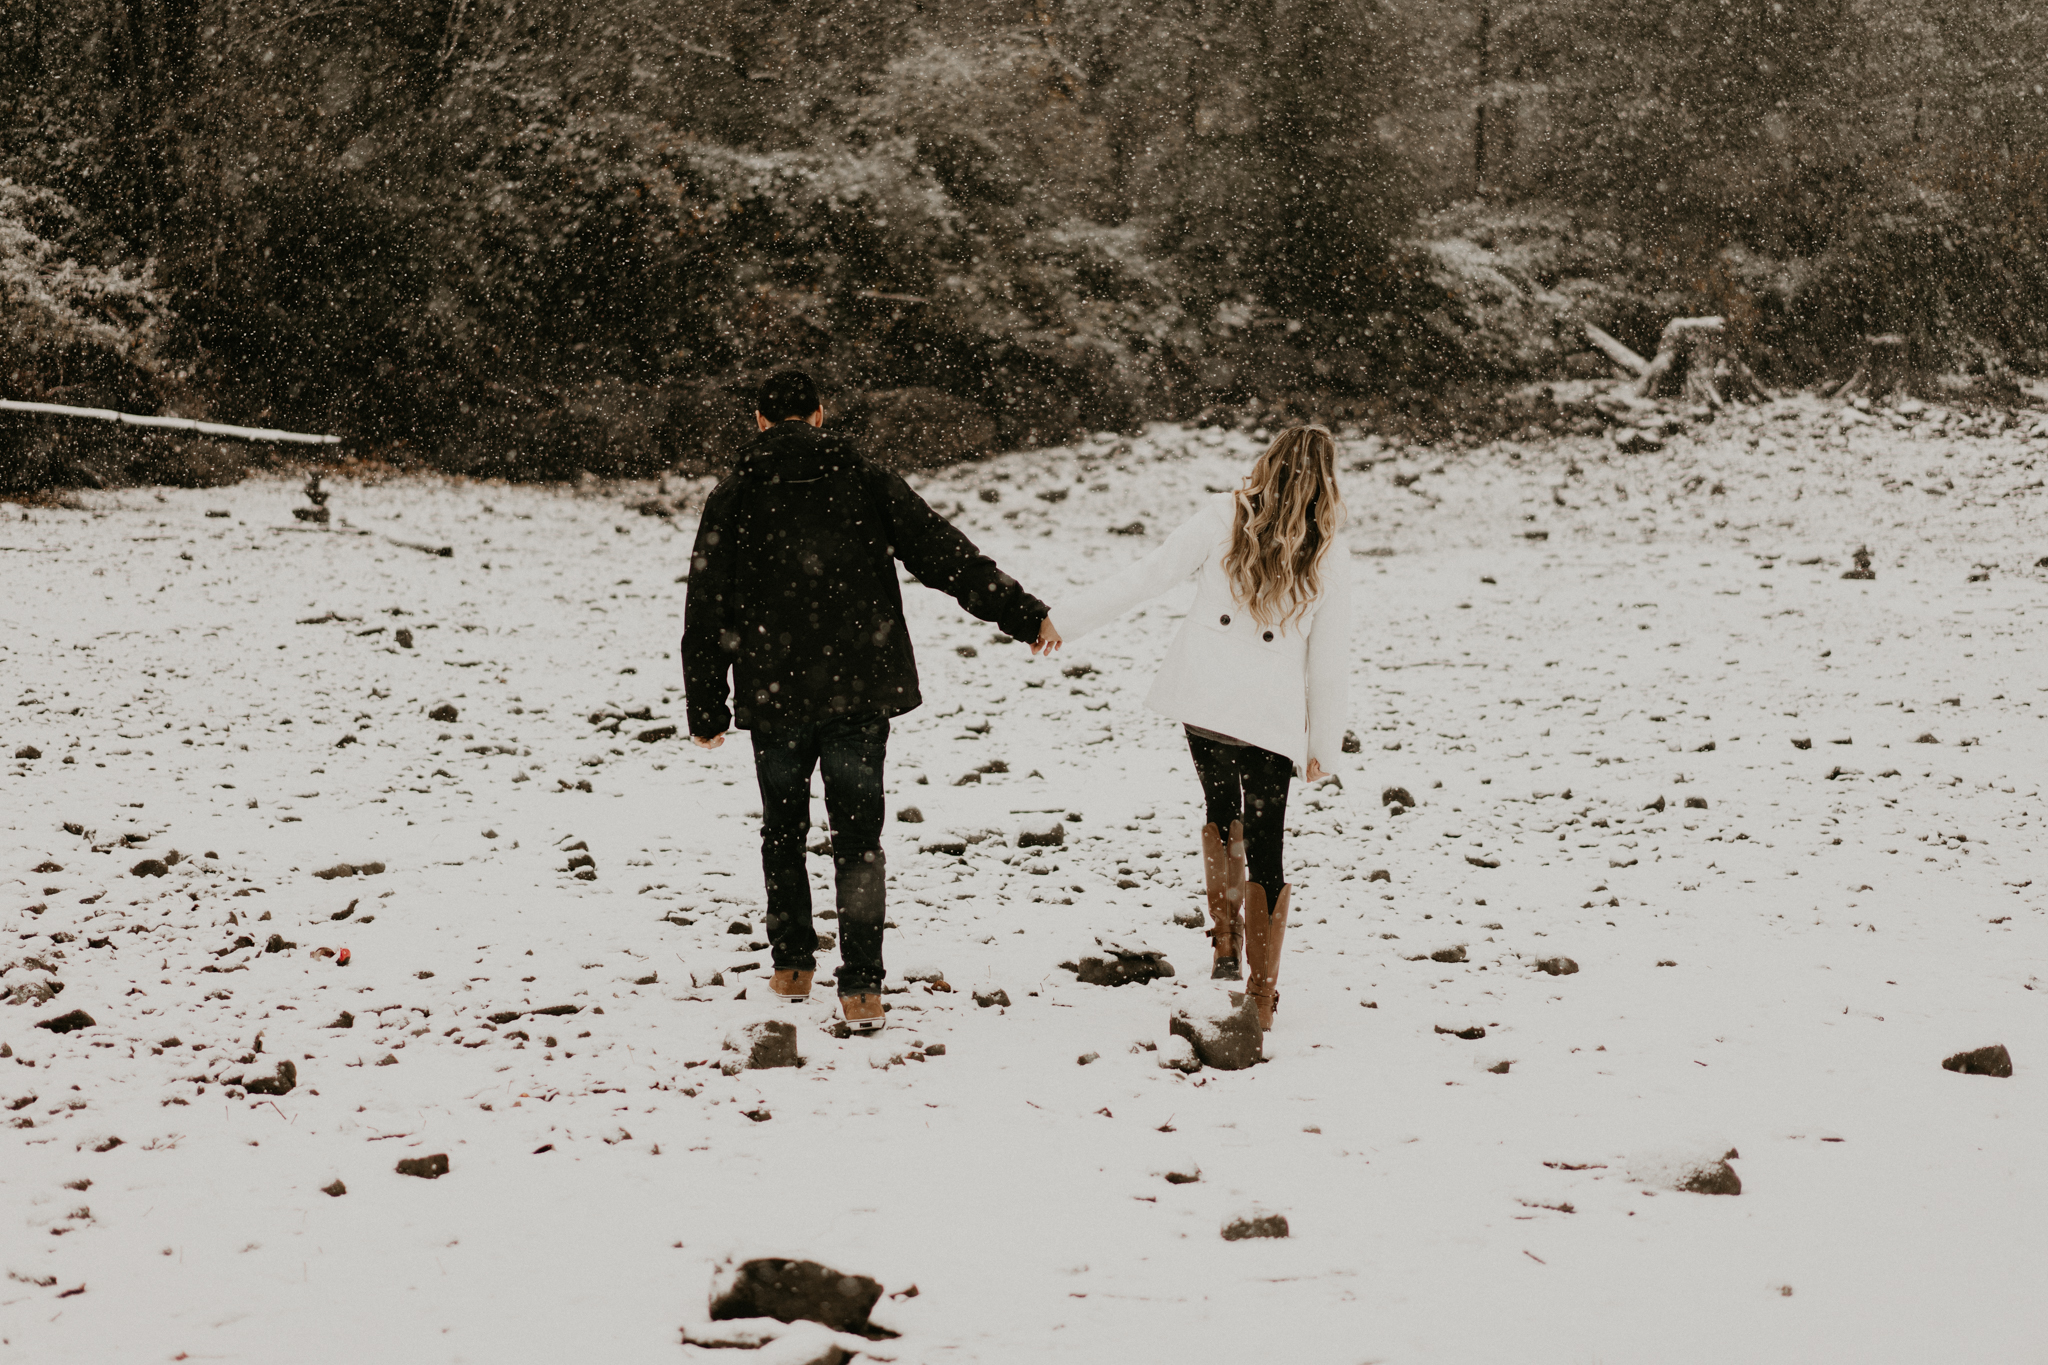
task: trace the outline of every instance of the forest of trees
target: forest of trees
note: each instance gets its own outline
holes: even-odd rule
[[[2048,15],[2025,0],[1552,0],[1478,4],[1385,0],[10,0],[0,19],[0,395],[343,432],[363,456],[515,478],[715,466],[732,444],[749,382],[776,364],[812,366],[881,456],[903,466],[1203,410],[1365,412],[1460,388],[1602,372],[1579,325],[1590,320],[1643,348],[1672,315],[1723,312],[1769,381],[1807,383],[1840,364],[1866,332],[1901,332],[1928,370],[2036,373],[2048,364]],[[0,485],[101,477],[77,445],[19,425],[0,427]]]

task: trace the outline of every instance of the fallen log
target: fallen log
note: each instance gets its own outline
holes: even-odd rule
[[[269,429],[249,428],[174,417],[147,416],[102,409],[93,409],[46,403],[0,399],[0,411],[90,419],[146,428],[188,431],[203,435],[254,441],[325,445],[340,443],[341,437],[329,434],[312,434]]]
[[[1650,368],[1650,363],[1622,342],[1594,324],[1584,323],[1583,327],[1587,337],[1597,349],[1601,350],[1616,367],[1623,372],[1623,377],[1640,379]]]

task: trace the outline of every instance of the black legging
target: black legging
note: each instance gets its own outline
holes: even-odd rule
[[[1205,799],[1207,820],[1227,837],[1231,822],[1243,819],[1249,879],[1266,890],[1269,905],[1277,899],[1284,882],[1282,855],[1286,802],[1293,771],[1293,760],[1257,746],[1224,744],[1190,733],[1187,740]]]

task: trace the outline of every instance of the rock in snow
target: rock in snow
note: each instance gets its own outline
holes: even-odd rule
[[[2000,1043],[1957,1053],[1942,1061],[1943,1069],[1967,1075],[1981,1075],[1997,1077],[2011,1077],[2013,1073],[2011,1059],[2007,1048]]]
[[[1097,942],[1104,954],[1084,956],[1077,962],[1061,963],[1063,968],[1076,972],[1080,983],[1115,987],[1127,984],[1144,982],[1175,975],[1174,968],[1161,951],[1137,942],[1106,939],[1098,936]]]
[[[1219,1070],[1240,1070],[1260,1062],[1263,1054],[1263,1033],[1259,1026],[1255,1003],[1244,992],[1230,991],[1220,998],[1214,996],[1175,1008],[1169,1022],[1169,1034],[1185,1040],[1201,1063]]]
[[[1728,1162],[1739,1157],[1737,1150],[1731,1146],[1719,1155],[1701,1154],[1697,1152],[1653,1152],[1635,1156],[1626,1163],[1625,1174],[1633,1182],[1673,1191],[1720,1195],[1740,1195],[1743,1182]],[[1580,1169],[1566,1164],[1562,1169]]]
[[[709,1299],[709,1317],[714,1320],[766,1317],[785,1322],[808,1320],[842,1331],[863,1330],[883,1288],[878,1281],[863,1275],[844,1273],[814,1261],[765,1258],[722,1264],[714,1274]]]
[[[744,1069],[754,1070],[802,1066],[804,1060],[798,1047],[796,1026],[788,1020],[779,1018],[764,1018],[747,1023],[733,1030],[724,1041],[725,1049],[740,1053]]]
[[[1676,1188],[1681,1191],[1717,1195],[1741,1195],[1743,1182],[1726,1160],[1722,1159],[1693,1167],[1682,1176]]]
[[[1239,1240],[1265,1238],[1286,1238],[1290,1236],[1290,1227],[1286,1215],[1255,1209],[1233,1217],[1224,1224],[1221,1233],[1223,1240]]]
[[[289,1093],[297,1085],[297,1066],[291,1059],[280,1059],[273,1076],[256,1078],[242,1083],[245,1091],[250,1094],[280,1096]]]
[[[385,863],[373,861],[361,864],[338,863],[329,867],[314,871],[311,875],[318,879],[327,880],[358,876],[370,876],[382,874],[386,870]]]
[[[1055,819],[1025,822],[1016,836],[1017,848],[1063,846],[1066,841],[1066,831],[1063,823]]]

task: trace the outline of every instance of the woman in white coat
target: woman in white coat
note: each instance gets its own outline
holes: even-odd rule
[[[1335,477],[1335,444],[1325,427],[1305,426],[1284,431],[1258,459],[1240,489],[1211,499],[1156,551],[1111,578],[1053,605],[1048,625],[1054,638],[1077,639],[1192,577],[1197,584],[1193,605],[1168,651],[1146,705],[1183,723],[1207,808],[1202,844],[1214,956],[1213,977],[1236,980],[1243,971],[1263,1027],[1271,1027],[1291,892],[1281,865],[1288,784],[1297,772],[1314,782],[1339,753],[1346,705],[1351,604],[1350,564],[1340,537],[1345,515]]]

